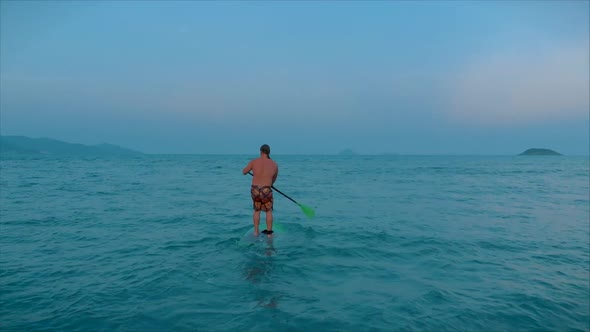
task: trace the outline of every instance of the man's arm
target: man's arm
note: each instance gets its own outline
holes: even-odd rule
[[[252,170],[252,165],[253,167],[252,163],[253,164],[251,160],[243,170],[243,175],[249,174],[247,173]]]
[[[278,168],[278,164],[277,167],[277,168],[275,173],[272,179],[272,184],[274,185],[275,182],[278,176],[278,170],[279,172]]]

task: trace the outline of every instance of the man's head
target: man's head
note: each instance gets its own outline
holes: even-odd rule
[[[260,148],[261,153],[262,153],[269,157],[270,153],[270,149],[269,145],[265,144],[263,144]]]

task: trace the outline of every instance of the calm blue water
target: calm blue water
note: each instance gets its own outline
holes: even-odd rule
[[[251,229],[250,177],[240,174],[250,156],[149,156],[137,159],[52,159],[2,160],[0,182],[0,331],[590,331],[590,316],[590,175],[588,157],[422,157],[400,156],[361,157],[274,156],[281,168],[276,188],[316,210],[316,217],[309,221],[297,206],[276,193],[275,217],[282,230],[273,241],[243,247],[244,234]]]

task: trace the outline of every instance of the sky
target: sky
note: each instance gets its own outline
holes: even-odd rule
[[[88,144],[111,143],[149,153],[257,154],[261,144],[269,144],[274,154],[332,154],[348,148],[360,153],[513,155],[530,148],[549,148],[565,154],[588,155],[590,147],[590,59],[590,1],[343,1],[305,2],[87,1],[0,1],[0,134],[55,138],[69,142]]]

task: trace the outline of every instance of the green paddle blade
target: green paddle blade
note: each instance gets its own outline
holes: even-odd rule
[[[307,217],[311,219],[312,218],[315,216],[315,211],[310,207],[300,204],[298,204],[303,212]]]

